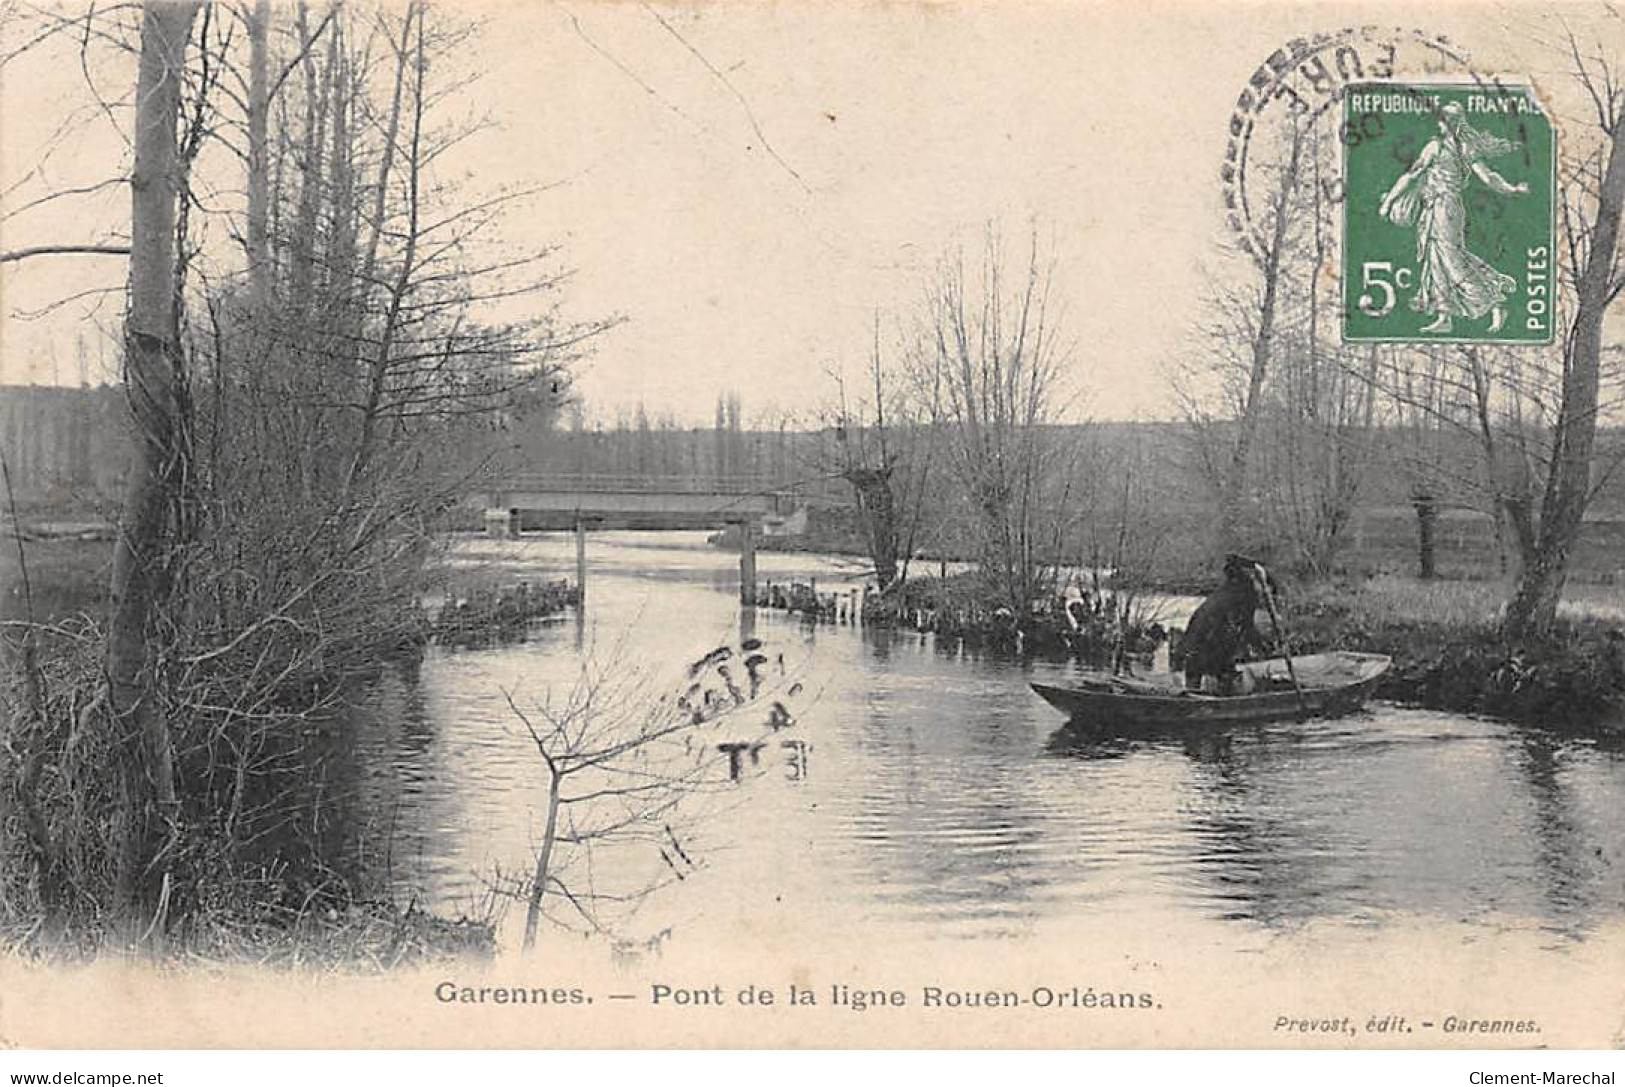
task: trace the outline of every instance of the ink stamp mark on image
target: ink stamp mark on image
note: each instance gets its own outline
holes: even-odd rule
[[[1323,131],[1329,148],[1342,123],[1340,107],[1350,86],[1373,81],[1474,78],[1465,50],[1447,37],[1414,28],[1363,26],[1314,33],[1290,40],[1259,64],[1237,97],[1229,119],[1229,136],[1220,175],[1227,222],[1241,248],[1260,260],[1270,249],[1269,176],[1284,157],[1283,143],[1294,128]],[[1324,199],[1333,206],[1343,199],[1342,180],[1333,169],[1320,180]],[[1260,171],[1264,175],[1263,192],[1257,188]]]

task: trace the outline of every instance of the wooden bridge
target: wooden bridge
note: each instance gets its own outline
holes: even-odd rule
[[[781,522],[807,499],[765,479],[738,476],[716,481],[688,476],[671,477],[546,474],[522,474],[500,479],[485,495],[485,526],[488,536],[516,537],[523,531],[576,531],[577,582],[585,599],[587,577],[587,531],[594,529],[662,530],[740,528],[741,603],[754,604],[756,597],[755,537],[765,528]]]
[[[526,474],[502,479],[486,495],[486,509],[517,519],[510,530],[558,531],[573,528],[578,520],[587,519],[602,528],[658,530],[715,528],[748,522],[761,523],[790,514],[805,500],[762,479],[743,477],[714,481],[687,476],[675,477]]]

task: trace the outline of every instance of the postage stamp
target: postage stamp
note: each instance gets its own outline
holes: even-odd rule
[[[1346,342],[1440,341],[1545,344],[1553,340],[1555,143],[1552,123],[1530,87],[1497,83],[1384,82],[1351,84],[1344,95],[1341,141],[1344,149],[1343,336]]]

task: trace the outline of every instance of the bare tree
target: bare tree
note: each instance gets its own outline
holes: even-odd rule
[[[1599,485],[1620,464],[1620,450],[1599,453],[1597,419],[1620,402],[1602,398],[1610,350],[1603,342],[1605,317],[1625,286],[1618,244],[1625,191],[1625,89],[1619,85],[1619,59],[1604,52],[1601,38],[1593,48],[1568,29],[1557,50],[1568,56],[1577,90],[1589,114],[1570,127],[1577,135],[1589,129],[1592,138],[1566,140],[1559,165],[1560,277],[1574,298],[1565,332],[1556,352],[1510,351],[1487,346],[1453,350],[1420,348],[1390,352],[1374,379],[1419,434],[1428,429],[1435,435],[1424,474],[1481,497],[1483,507],[1495,518],[1500,549],[1518,557],[1517,581],[1503,619],[1503,632],[1513,640],[1543,633],[1554,619],[1588,507]],[[1454,450],[1470,442],[1479,453],[1477,470],[1465,470]]]
[[[919,395],[940,432],[950,474],[968,498],[978,563],[994,591],[1016,615],[1023,615],[1041,585],[1045,545],[1055,541],[1057,517],[1064,517],[1065,503],[1050,487],[1059,449],[1054,435],[1046,429],[1066,406],[1062,386],[1063,367],[1072,358],[1072,344],[1064,338],[1058,303],[1053,297],[1053,267],[1042,254],[1035,229],[1014,283],[1005,280],[1006,262],[996,230],[988,228],[977,268],[968,274],[962,252],[944,262],[930,290],[913,364]]]
[[[1478,509],[1490,522],[1498,566],[1504,573],[1512,560],[1528,562],[1534,552],[1533,482],[1545,462],[1538,421],[1544,396],[1537,390],[1547,382],[1538,358],[1523,350],[1486,345],[1429,345],[1421,346],[1371,346],[1369,364],[1346,371],[1376,393],[1383,406],[1378,421],[1386,448],[1385,460],[1407,479],[1418,517],[1419,546],[1425,546],[1428,523],[1438,510],[1450,505]],[[1428,567],[1428,560],[1419,554],[1419,566]]]
[[[1625,208],[1625,87],[1620,86],[1618,62],[1600,52],[1587,56],[1572,33],[1567,40],[1576,78],[1591,103],[1597,141],[1584,149],[1564,171],[1561,187],[1565,261],[1576,299],[1572,319],[1563,341],[1563,373],[1556,415],[1552,454],[1541,499],[1541,514],[1532,554],[1524,566],[1505,615],[1504,630],[1513,638],[1544,631],[1553,621],[1592,492],[1593,462],[1602,367],[1604,317],[1625,286],[1619,260],[1621,216]]]
[[[112,614],[107,643],[108,694],[113,718],[130,743],[124,774],[132,811],[119,881],[127,909],[146,912],[157,907],[167,879],[163,855],[174,843],[178,813],[171,735],[156,695],[152,656],[157,610],[164,601],[174,517],[190,456],[176,321],[177,129],[186,52],[199,4],[150,2],[143,9],[135,127],[135,164],[132,182],[130,302],[125,337],[127,388],[139,442],[130,474],[112,568]]]
[[[1175,365],[1174,384],[1183,402],[1194,466],[1216,503],[1220,547],[1249,549],[1265,541],[1309,572],[1324,573],[1332,569],[1343,546],[1365,475],[1375,403],[1369,383],[1357,377],[1374,363],[1328,338],[1326,314],[1337,312],[1336,285],[1323,273],[1330,256],[1336,206],[1328,197],[1329,179],[1337,175],[1336,146],[1298,116],[1287,117],[1278,142],[1278,162],[1261,155],[1252,165],[1265,213],[1262,243],[1249,243],[1214,276],[1207,301],[1210,318],[1199,330],[1201,341]]]
[[[1292,114],[1286,139],[1288,154],[1269,196],[1270,231],[1265,252],[1254,254],[1260,278],[1256,307],[1246,312],[1246,337],[1249,357],[1245,390],[1240,403],[1235,438],[1221,492],[1221,533],[1229,546],[1239,545],[1239,516],[1251,461],[1253,443],[1262,404],[1262,395],[1276,336],[1276,323],[1283,268],[1293,222],[1293,211],[1304,155],[1304,129],[1296,114]]]
[[[680,690],[656,695],[646,675],[619,659],[602,666],[589,656],[569,693],[557,702],[549,696],[525,710],[505,691],[510,710],[520,719],[545,768],[547,787],[533,873],[505,890],[527,902],[523,948],[534,947],[550,895],[566,905],[570,915],[594,933],[612,934],[613,916],[634,907],[658,888],[685,878],[702,862],[695,857],[697,802],[719,793],[734,779],[729,762],[775,741],[805,749],[792,733],[807,700],[805,683],[777,652],[772,660],[758,641],[716,648],[690,665]],[[622,864],[609,865],[599,851],[621,852]]]
[[[881,317],[876,313],[864,389],[852,396],[840,371],[830,372],[836,400],[824,417],[822,432],[832,439],[832,448],[821,442],[815,449],[814,472],[840,477],[852,488],[859,521],[878,586],[884,594],[903,584],[924,521],[926,492],[933,481],[932,462],[939,430],[925,418],[901,367],[887,368],[881,346]]]
[[[42,766],[36,806],[52,855],[71,859],[73,896],[89,922],[133,921],[157,936],[223,893],[245,893],[266,864],[309,884],[301,901],[336,892],[319,843],[323,767],[304,724],[333,711],[344,685],[377,674],[381,661],[417,651],[425,632],[419,601],[440,515],[475,486],[502,446],[504,426],[539,400],[553,407],[569,388],[564,371],[612,321],[575,322],[564,317],[555,251],[514,251],[496,241],[503,215],[540,191],[472,194],[438,170],[479,125],[454,109],[474,24],[427,8],[230,9],[154,2],[141,10],[133,151],[130,301],[126,331],[126,388],[139,439],[114,558],[112,615],[107,629],[55,631],[32,743]],[[67,23],[103,49],[130,49],[125,7]],[[218,175],[246,169],[243,204],[218,194]],[[531,316],[504,321],[493,314],[518,299]],[[244,243],[239,252],[212,242],[226,232]],[[105,670],[82,659],[100,641]],[[53,12],[44,12],[46,31],[65,34]],[[79,688],[104,674],[100,698]]]

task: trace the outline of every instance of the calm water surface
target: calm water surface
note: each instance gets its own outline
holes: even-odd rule
[[[1250,929],[1266,934],[1317,921],[1369,927],[1400,916],[1495,928],[1527,927],[1563,941],[1625,917],[1625,754],[1620,747],[1492,722],[1378,704],[1357,718],[1245,730],[1201,740],[1076,741],[1027,682],[1066,677],[1072,665],[1014,662],[938,649],[931,637],[822,625],[764,611],[754,618],[754,633],[805,666],[812,698],[791,733],[811,745],[802,776],[771,750],[688,843],[704,864],[644,904],[627,925],[633,934],[717,932],[838,934],[855,926],[919,938],[1022,935],[1052,923],[1128,917],[1141,927]],[[521,645],[433,653],[414,674],[389,675],[362,712],[352,833],[398,896],[414,895],[447,912],[471,908],[497,869],[521,871],[531,862],[546,778],[502,691],[533,701],[569,689],[585,657],[663,673],[740,634],[736,556],[706,547],[702,533],[604,534],[593,537],[586,615],[541,627]],[[563,536],[463,544],[459,559],[546,577],[573,572],[573,541]],[[762,578],[816,577],[833,589],[852,572],[838,560],[813,556],[761,555]]]

